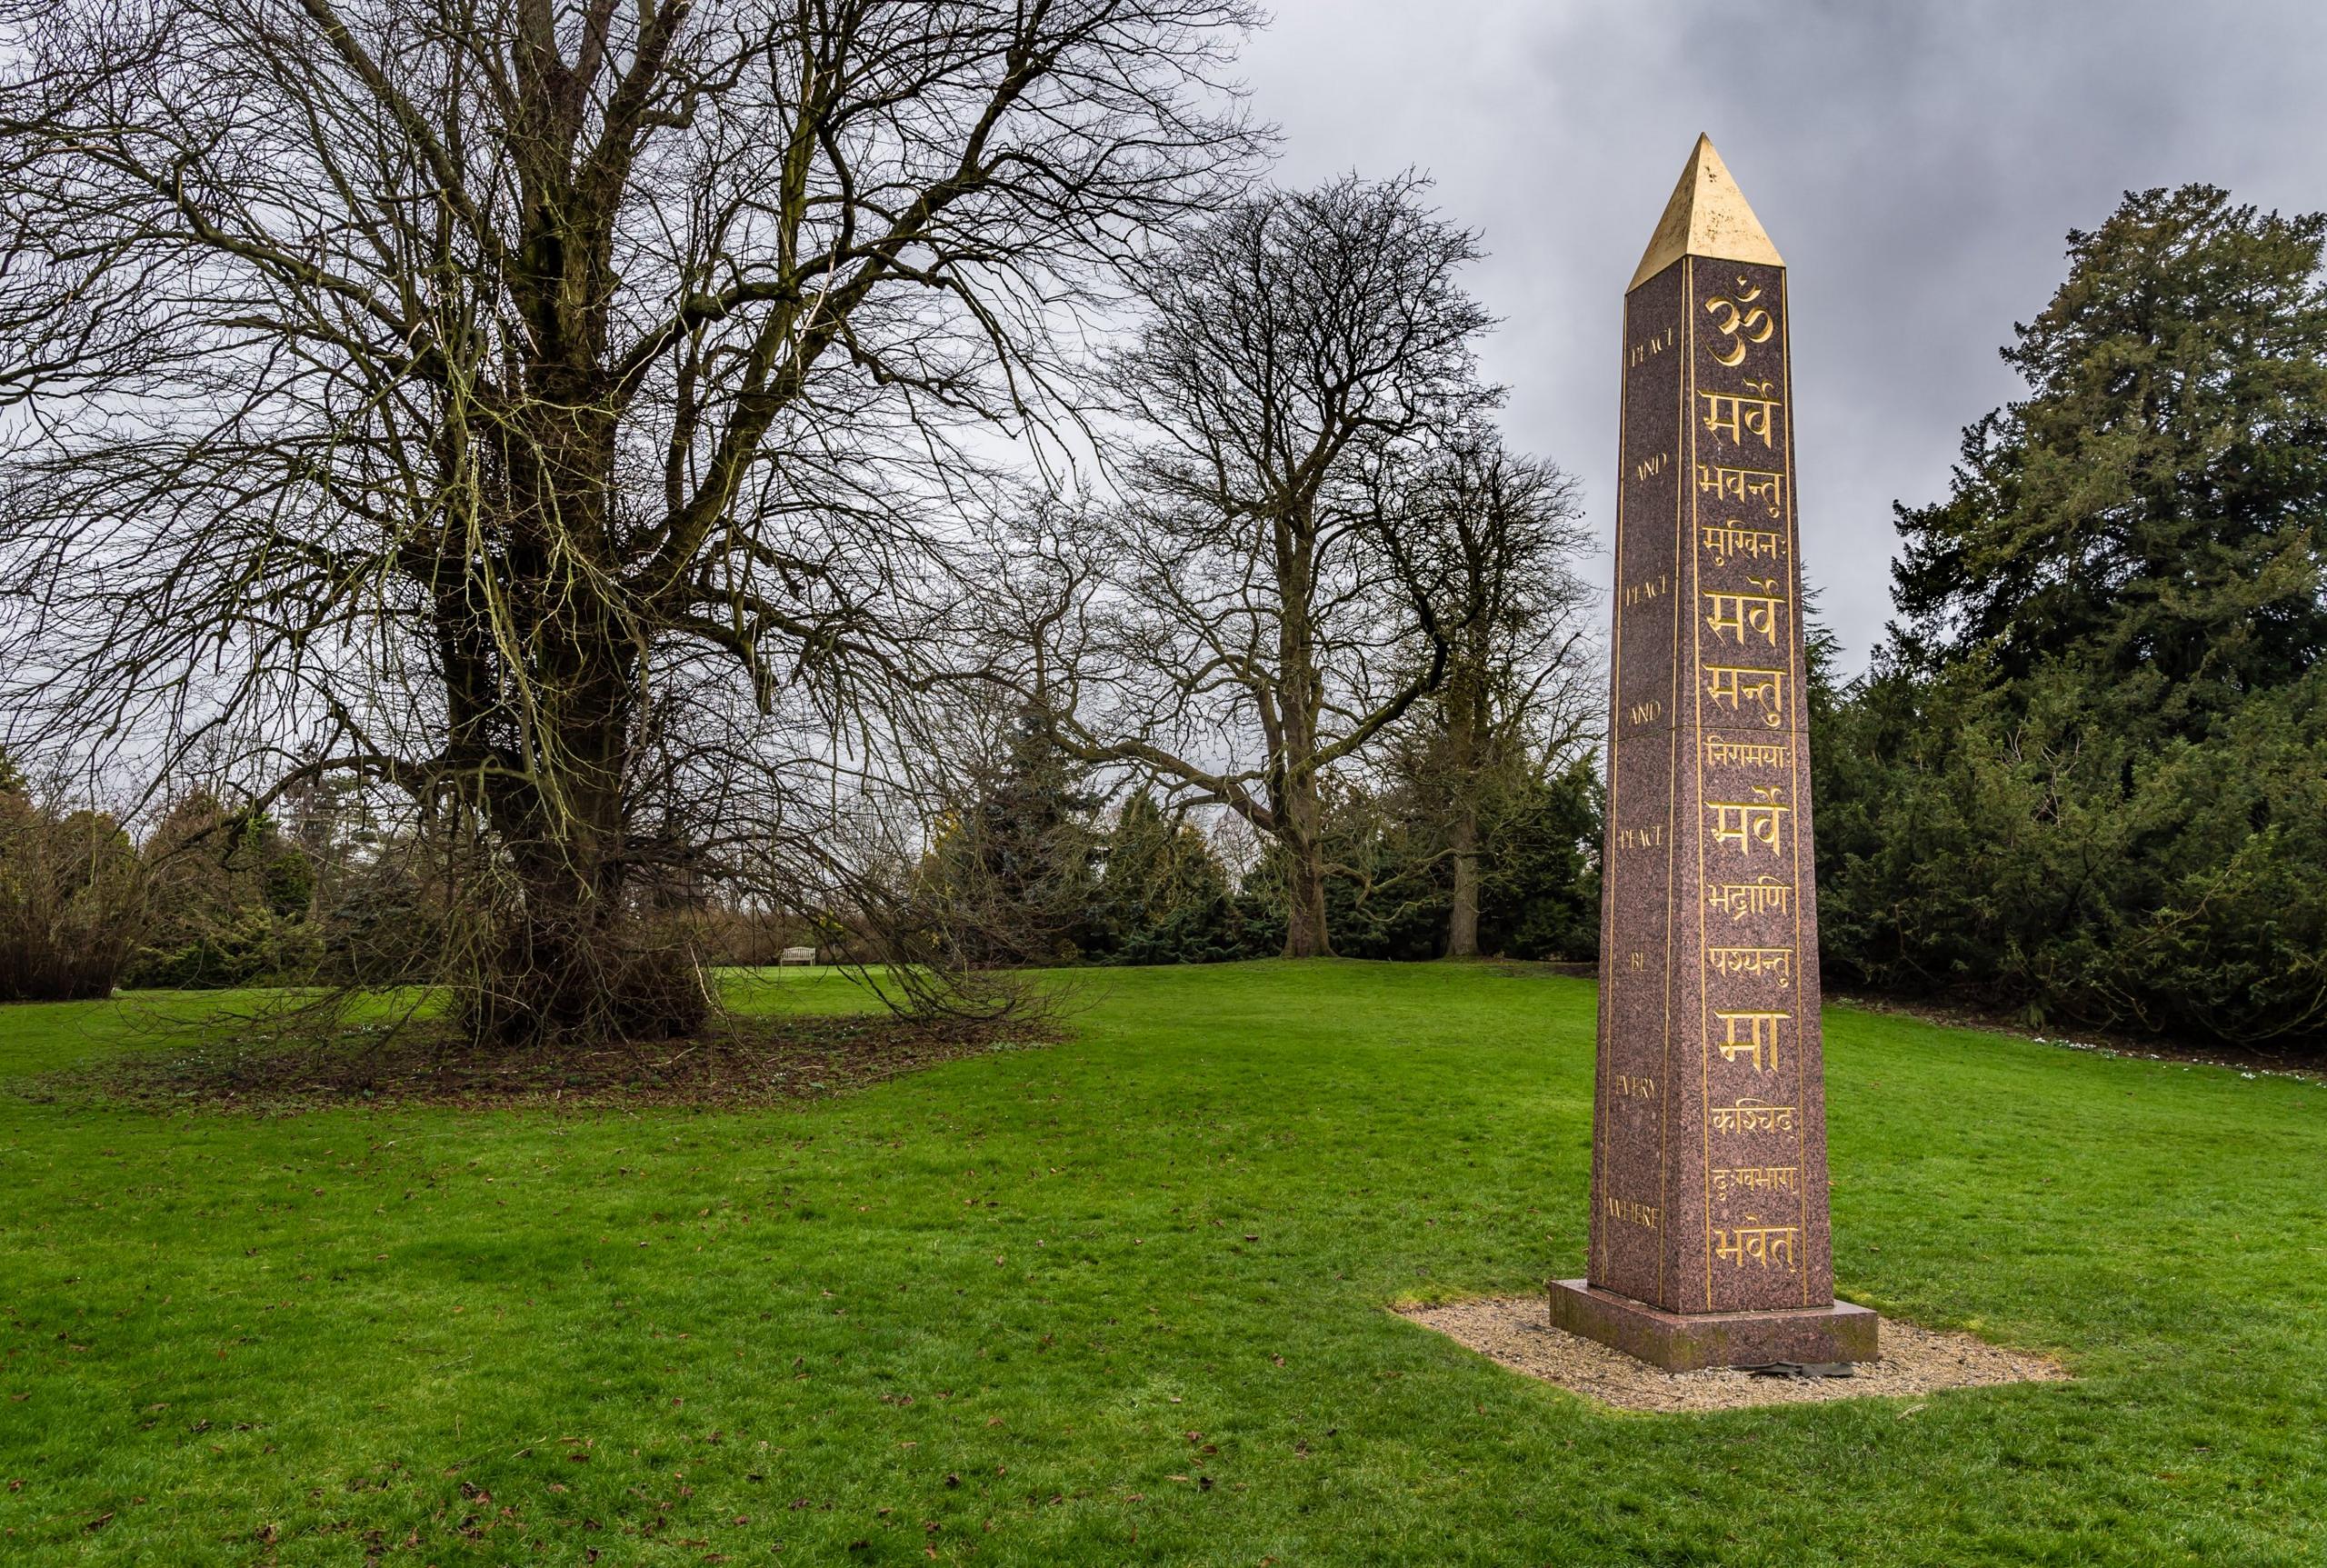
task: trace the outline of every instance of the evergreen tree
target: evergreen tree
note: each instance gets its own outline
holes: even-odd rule
[[[1091,822],[1100,799],[1089,787],[1086,767],[1059,744],[1059,715],[1045,704],[1034,700],[1011,716],[997,755],[972,769],[965,798],[943,827],[924,866],[918,895],[926,917],[946,946],[976,966],[1069,962],[1099,942],[1096,915],[1098,840]]]
[[[1535,771],[1493,797],[1485,819],[1483,865],[1480,901],[1480,951],[1517,958],[1588,961],[1599,956],[1600,857],[1604,795],[1595,756],[1584,754],[1555,772]]]
[[[2293,681],[2327,649],[2327,601],[2321,596],[2322,552],[2327,552],[2327,295],[2319,278],[2327,215],[2261,214],[2209,185],[2133,194],[2100,229],[2069,235],[2070,278],[2002,355],[2028,383],[2029,395],[1966,429],[1952,496],[1932,506],[1897,511],[1905,550],[1896,567],[1894,654],[1903,664],[1924,669],[1985,651],[2004,680],[2022,678],[2049,660],[2069,660],[2110,688],[2115,715],[2152,714],[2170,732],[2197,735],[2249,692]]]
[[[1867,679],[1838,692],[1813,664],[1811,699],[1823,955],[1836,977],[1901,988],[1960,990],[2049,1019],[2254,1040],[2327,1040],[2327,671],[2322,548],[2327,548],[2327,302],[2319,279],[2327,217],[2259,215],[2209,186],[2134,195],[2097,231],[2072,235],[2070,279],[2005,356],[2027,378],[2030,395],[1970,427],[1950,498],[1898,514],[1906,546],[1894,585],[1902,617]]]
[[[317,927],[310,921],[315,884],[313,864],[301,847],[285,838],[271,817],[245,811],[230,811],[212,794],[197,789],[175,802],[144,845],[147,911],[142,943],[123,976],[125,985],[206,989],[305,976],[318,957]]]
[[[1104,873],[1100,885],[1099,915],[1108,954],[1118,962],[1135,964],[1216,962],[1243,956],[1241,924],[1231,904],[1228,875],[1207,838],[1195,825],[1166,815],[1148,792],[1141,789],[1124,802],[1104,842]]]

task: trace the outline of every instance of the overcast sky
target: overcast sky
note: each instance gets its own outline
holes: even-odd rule
[[[2327,0],[1792,0],[1678,5],[1643,0],[1278,0],[1275,20],[1244,57],[1255,110],[1285,132],[1281,178],[1304,184],[1346,169],[1381,175],[1412,165],[1434,175],[1443,214],[1480,230],[1492,255],[1472,278],[1475,292],[1505,321],[1486,350],[1487,371],[1513,390],[1505,425],[1513,445],[1551,456],[1583,479],[1589,512],[1604,540],[1613,525],[1621,296],[1698,132],[1709,134],[1790,267],[1803,564],[1856,668],[1887,619],[1892,502],[1942,495],[1962,424],[2013,395],[2019,384],[1995,353],[2062,281],[2065,231],[2097,225],[2126,189],[2212,181],[2242,200],[2291,212],[2327,209]]]

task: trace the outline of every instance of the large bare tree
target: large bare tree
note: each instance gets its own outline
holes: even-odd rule
[[[1091,758],[1138,764],[1181,787],[1183,803],[1224,805],[1275,844],[1287,871],[1287,956],[1327,955],[1325,781],[1441,678],[1446,643],[1395,525],[1406,484],[1436,445],[1497,400],[1476,377],[1473,345],[1491,320],[1456,277],[1477,253],[1473,235],[1433,215],[1415,176],[1374,183],[1350,176],[1306,192],[1266,191],[1243,200],[1150,262],[1138,275],[1144,325],[1111,363],[1110,385],[1134,445],[1108,562],[1123,596],[1135,702],[1092,716]]]
[[[1401,530],[1405,554],[1443,606],[1437,617],[1448,644],[1441,686],[1412,713],[1397,738],[1395,765],[1452,869],[1446,955],[1463,958],[1477,954],[1484,823],[1492,799],[1531,768],[1573,755],[1593,740],[1602,689],[1591,670],[1583,614],[1593,597],[1573,564],[1591,543],[1573,478],[1550,462],[1506,451],[1493,430],[1481,429],[1450,440],[1410,491],[1409,524]]]
[[[686,728],[738,687],[765,710],[796,700],[859,763],[879,734],[839,731],[939,678],[945,503],[974,465],[965,427],[1024,437],[1074,402],[1070,345],[1104,275],[1160,224],[1211,205],[1260,150],[1222,75],[1250,11],[1229,0],[5,0],[0,85],[0,653],[21,744],[129,736],[228,747],[274,784],[348,771],[469,833],[492,926],[464,1010],[478,1036],[519,1041],[682,1029],[701,1008],[636,931],[644,911],[696,874]],[[731,725],[712,751],[723,770],[744,758]]]

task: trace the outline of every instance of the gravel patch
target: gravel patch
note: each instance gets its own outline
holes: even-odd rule
[[[1918,1395],[1941,1390],[2017,1383],[2071,1381],[2066,1369],[2050,1357],[1993,1346],[1969,1333],[1933,1331],[1886,1317],[1880,1324],[1881,1360],[1856,1364],[1849,1377],[1764,1376],[1736,1368],[1668,1373],[1615,1350],[1553,1327],[1543,1295],[1480,1298],[1434,1306],[1395,1309],[1402,1314],[1503,1364],[1614,1407],[1652,1412],[1694,1412],[1878,1396]]]

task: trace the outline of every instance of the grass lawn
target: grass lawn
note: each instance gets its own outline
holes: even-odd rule
[[[1842,1293],[1903,1317],[2061,1354],[2079,1382],[1688,1416],[1617,1414],[1513,1374],[1380,1309],[1391,1301],[1519,1291],[1583,1269],[1593,992],[1589,983],[1463,967],[1321,963],[1082,974],[1073,1044],[962,1061],[853,1095],[750,1113],[345,1112],[279,1119],[67,1107],[0,1097],[0,1563],[2320,1563],[2327,1552],[2327,1087],[2095,1055],[1835,1008],[1827,1014],[1836,1267]],[[34,1073],[119,1045],[125,1025],[113,1004],[0,1009],[0,1074]],[[771,1008],[848,1005],[829,974],[793,971],[755,996]]]

